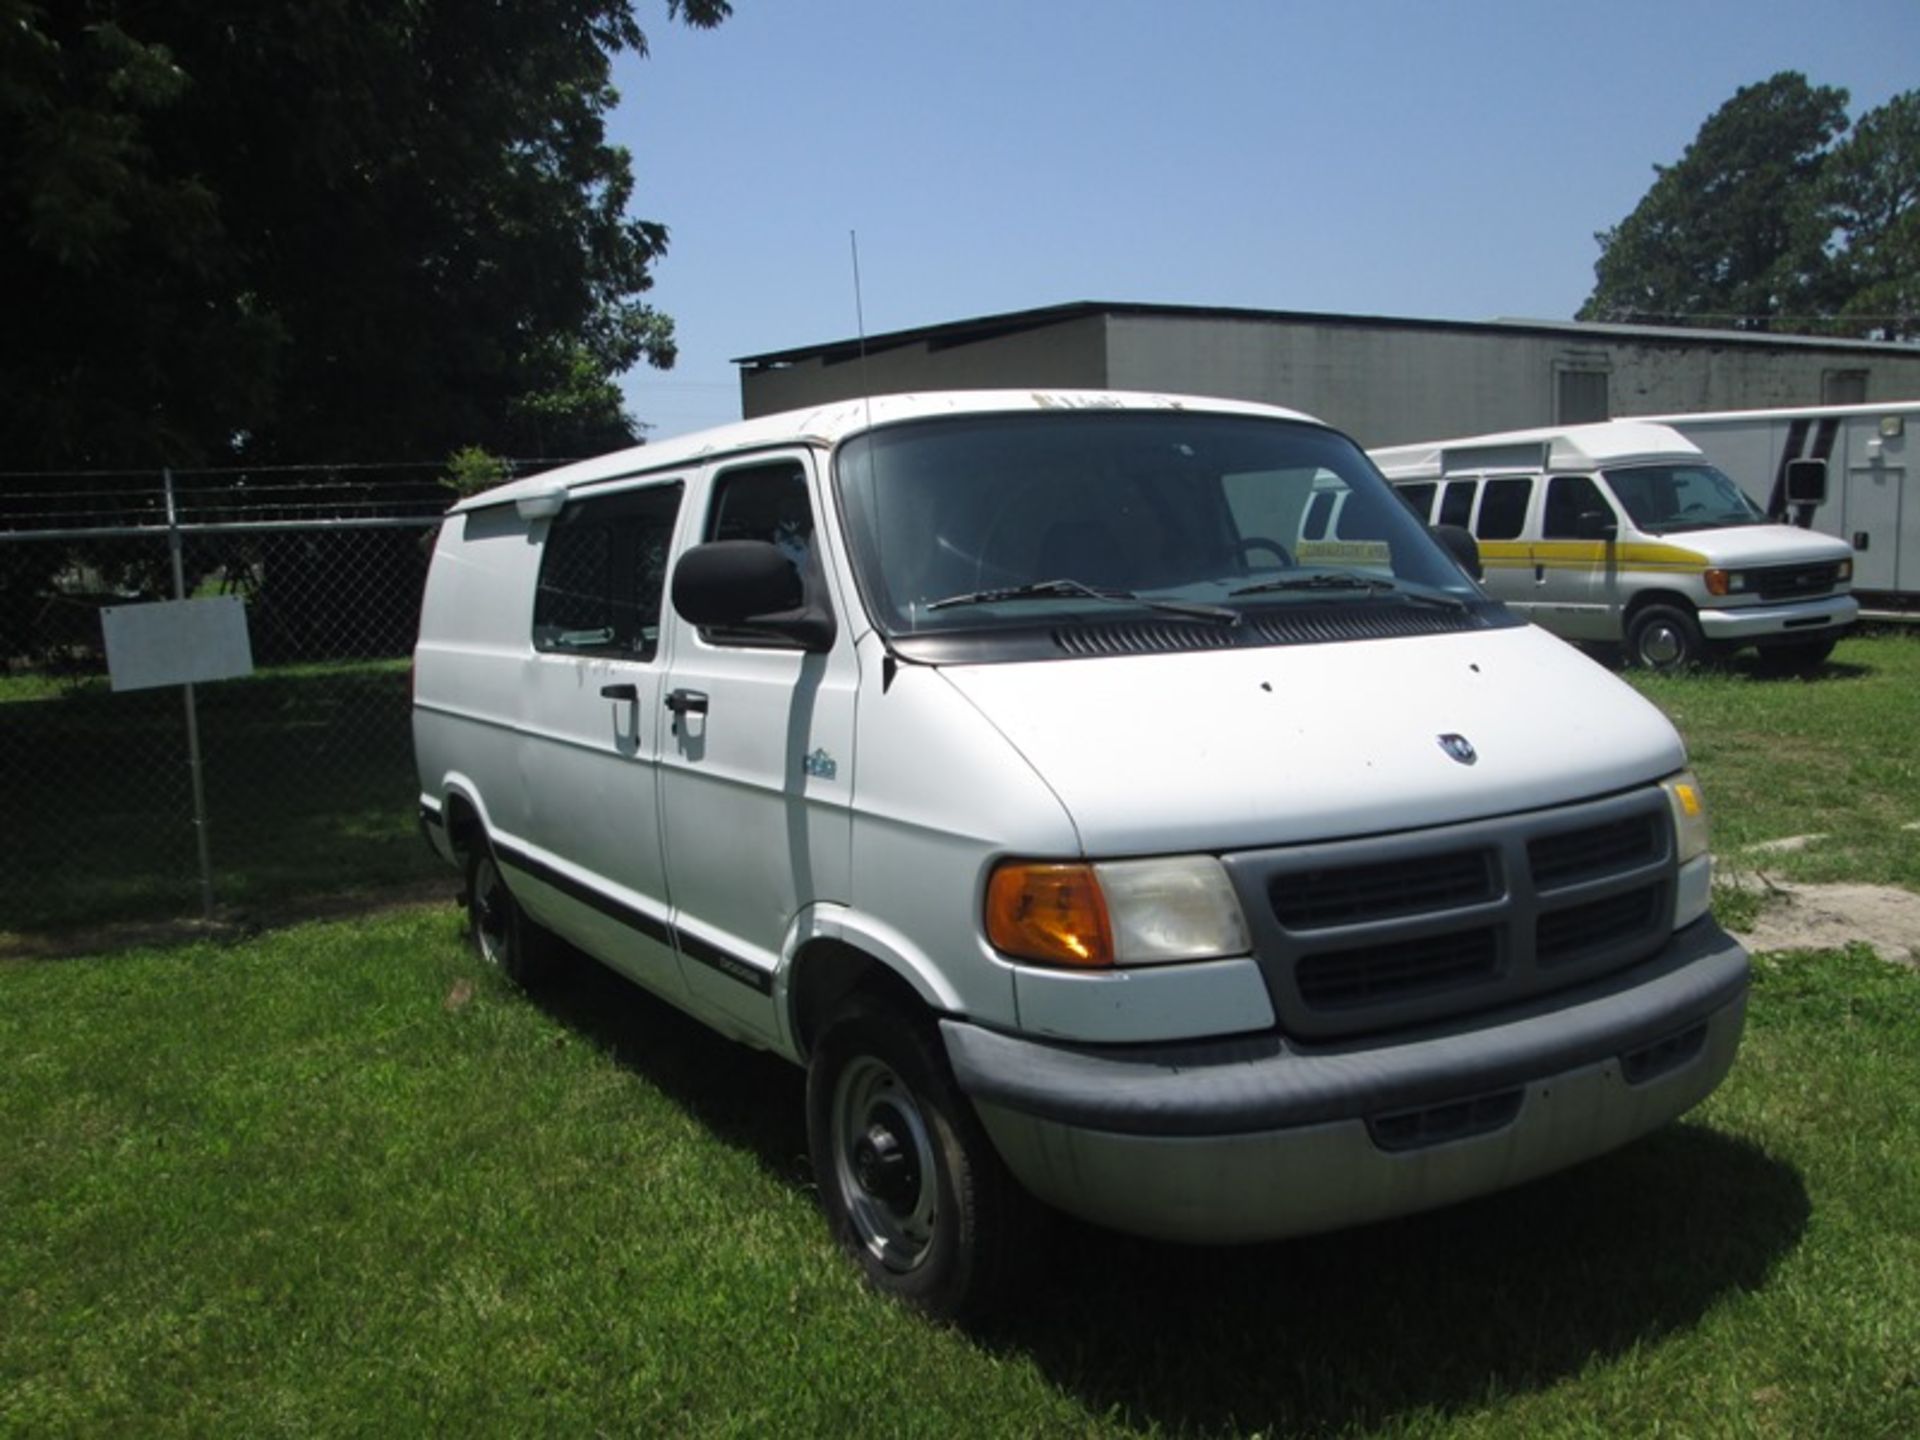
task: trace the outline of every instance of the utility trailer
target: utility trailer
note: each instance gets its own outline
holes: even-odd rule
[[[1866,617],[1920,620],[1920,463],[1920,449],[1911,434],[1920,424],[1920,401],[1894,403],[1631,417],[1672,427],[1694,444],[1774,519],[1831,534],[1849,542],[1854,551],[1853,591]],[[1825,486],[1809,479],[1809,461],[1825,466]],[[1812,503],[1798,503],[1808,496],[1820,497]]]

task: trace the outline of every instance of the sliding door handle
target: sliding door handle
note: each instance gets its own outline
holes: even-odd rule
[[[666,707],[675,715],[698,714],[703,715],[707,713],[709,696],[704,692],[686,689],[676,689],[669,693],[665,701]]]
[[[602,685],[599,692],[602,698],[618,701],[637,702],[638,698],[637,686],[632,683]]]

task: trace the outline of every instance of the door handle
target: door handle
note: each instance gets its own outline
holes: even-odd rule
[[[704,692],[686,689],[676,689],[668,694],[665,701],[666,707],[676,716],[688,714],[707,714],[709,696]]]
[[[638,698],[637,686],[632,683],[606,684],[599,689],[601,697],[616,701],[637,702]]]

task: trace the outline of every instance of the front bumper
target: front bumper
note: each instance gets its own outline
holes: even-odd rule
[[[1837,595],[1801,602],[1699,610],[1698,617],[1703,634],[1710,640],[1742,642],[1770,637],[1818,639],[1837,634],[1858,620],[1859,604],[1851,595]]]
[[[1502,1012],[1388,1037],[1308,1047],[1273,1034],[1176,1045],[1101,1047],[1052,1045],[947,1019],[940,1024],[956,1076],[1011,1170],[1035,1195],[1073,1214],[1124,1231],[1191,1242],[1230,1243],[1317,1232],[1432,1208],[1522,1182],[1616,1147],[1677,1117],[1716,1088],[1732,1063],[1743,1025],[1749,962],[1739,945],[1708,918],[1680,931],[1660,954],[1630,970]]]

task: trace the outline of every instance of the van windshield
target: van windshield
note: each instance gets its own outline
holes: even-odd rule
[[[1607,470],[1603,476],[1637,528],[1646,533],[1659,535],[1687,531],[1764,524],[1767,517],[1726,475],[1708,464],[1694,463],[1650,465]]]
[[[862,591],[876,622],[891,636],[1002,630],[1160,613],[1231,628],[1249,611],[1304,605],[1421,605],[1459,610],[1487,603],[1349,439],[1319,426],[1257,416],[1092,408],[937,418],[882,427],[845,441],[835,458],[838,495]]]

